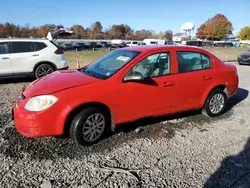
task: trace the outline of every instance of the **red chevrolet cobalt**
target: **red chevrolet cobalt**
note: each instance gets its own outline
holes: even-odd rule
[[[117,124],[134,121],[144,117],[166,115],[184,111],[195,110],[202,109],[203,113],[208,116],[213,117],[221,115],[225,108],[227,100],[236,93],[238,86],[238,78],[236,66],[226,64],[209,52],[201,48],[182,46],[141,46],[124,48],[113,51],[79,70],[73,70],[57,71],[34,81],[29,87],[23,90],[19,95],[13,110],[13,117],[17,130],[23,135],[27,137],[58,136],[68,133],[75,142],[81,145],[90,145],[97,142],[110,130],[114,131]]]

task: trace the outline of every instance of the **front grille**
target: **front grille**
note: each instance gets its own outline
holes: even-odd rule
[[[250,58],[250,56],[248,55],[241,55],[241,59],[246,59]]]

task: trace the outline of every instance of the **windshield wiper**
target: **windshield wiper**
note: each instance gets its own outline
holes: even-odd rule
[[[98,76],[92,72],[91,71],[87,71],[84,69],[83,68],[82,72],[87,74],[88,75],[92,77],[98,78]]]

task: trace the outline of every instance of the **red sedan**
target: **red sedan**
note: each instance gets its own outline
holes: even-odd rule
[[[195,110],[201,109],[204,114],[211,117],[219,116],[223,113],[228,99],[235,94],[238,87],[238,78],[236,66],[226,64],[209,52],[201,48],[182,46],[140,46],[124,48],[113,51],[79,70],[72,70],[58,71],[36,80],[30,86],[20,93],[13,110],[13,117],[17,130],[23,135],[28,137],[57,136],[68,133],[74,141],[81,145],[89,145],[97,142],[110,130],[114,131],[117,124],[134,121],[138,119],[146,117],[166,115],[184,111]]]

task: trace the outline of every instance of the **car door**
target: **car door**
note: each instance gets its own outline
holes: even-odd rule
[[[175,85],[172,79],[171,70],[171,59],[170,52],[162,52],[149,55],[134,66],[125,74],[129,75],[133,72],[138,72],[142,74],[145,79],[141,81],[127,82],[119,82],[119,96],[120,122],[124,122],[143,117],[165,114],[171,112],[172,104],[174,100],[175,94]]]
[[[9,43],[7,42],[0,42],[0,76],[5,76],[12,75],[11,63],[10,59],[9,48]]]
[[[176,59],[178,63],[178,72],[175,76],[176,86],[176,94],[177,100],[175,101],[174,108],[178,111],[186,110],[195,108],[200,107],[202,99],[204,93],[213,81],[211,61],[208,55],[202,53],[189,51],[176,51]]]
[[[34,43],[31,41],[15,41],[10,43],[11,45],[11,52],[10,56],[12,65],[12,70],[14,74],[22,74],[31,73],[35,64],[36,62],[37,64],[36,57],[37,59],[37,54],[35,51]]]

